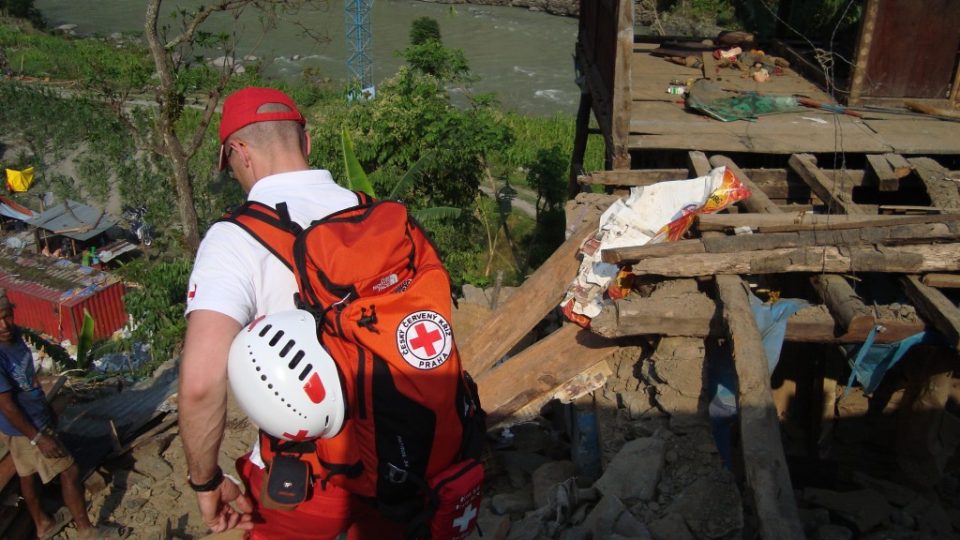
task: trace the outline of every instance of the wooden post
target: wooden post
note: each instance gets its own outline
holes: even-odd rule
[[[770,375],[760,333],[753,318],[745,284],[739,276],[719,275],[716,279],[719,300],[723,303],[723,315],[732,344],[733,356],[738,379],[738,395],[741,441],[748,485],[756,508],[761,538],[803,540],[805,536],[799,518],[780,437],[779,424],[770,386]]]
[[[826,305],[843,334],[855,333],[865,335],[876,323],[876,319],[853,289],[842,276],[825,274],[812,276],[810,279],[813,286]]]
[[[882,155],[892,168],[894,173],[897,178],[903,178],[909,175],[912,171],[912,165],[904,157],[899,154],[893,153],[887,153]]]
[[[879,191],[897,191],[899,188],[899,178],[894,171],[889,162],[883,155],[875,154],[868,154],[866,157],[868,167],[877,183]]]
[[[631,91],[631,64],[633,52],[633,31],[634,9],[633,0],[618,0],[617,42],[616,58],[614,68],[614,86],[612,104],[612,169],[630,169],[631,163],[629,148],[629,142],[632,98]]]
[[[861,22],[860,34],[857,44],[851,84],[850,84],[847,104],[850,106],[859,105],[863,88],[877,20],[880,0],[867,0]]]
[[[584,83],[584,88],[581,88],[580,101],[576,119],[575,130],[575,135],[571,160],[570,175],[568,181],[568,199],[573,199],[580,190],[580,186],[578,180],[579,175],[583,172],[583,167],[589,132],[589,123],[592,104],[592,96]]]
[[[814,156],[807,154],[792,154],[788,161],[789,166],[808,184],[813,192],[831,209],[838,209],[847,214],[861,214],[866,213],[854,204],[848,193],[834,180],[828,177],[817,167]]]
[[[905,292],[920,314],[932,324],[946,339],[949,345],[955,349],[960,348],[960,309],[948,298],[936,289],[923,284],[917,276],[903,276],[901,280]]]
[[[733,171],[739,180],[750,190],[751,196],[740,204],[744,206],[749,212],[764,213],[782,213],[782,210],[774,203],[767,196],[730,158],[722,155],[713,155],[708,162],[715,167],[724,166]]]
[[[710,163],[705,153],[700,151],[689,151],[687,157],[688,167],[692,178],[706,176],[712,168]]]
[[[930,287],[941,288],[949,288],[953,289],[960,288],[960,275],[956,274],[931,273],[925,275],[922,280],[922,283]]]

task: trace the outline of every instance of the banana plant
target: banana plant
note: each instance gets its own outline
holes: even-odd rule
[[[352,190],[361,191],[372,197],[377,198],[373,187],[355,154],[354,143],[345,127],[341,132],[341,139],[346,175],[347,187]],[[423,173],[433,159],[433,154],[428,152],[415,162],[410,168],[393,186],[387,198],[389,200],[398,200]],[[421,222],[459,217],[464,214],[462,209],[446,206],[439,206],[415,210],[411,212],[414,218]]]
[[[94,339],[95,323],[94,319],[86,309],[84,309],[84,316],[81,331],[78,339],[77,362],[77,368],[83,370],[87,369],[89,361],[89,355]]]

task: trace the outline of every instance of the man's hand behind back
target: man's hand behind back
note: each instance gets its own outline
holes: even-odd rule
[[[216,533],[235,528],[249,530],[253,528],[252,516],[253,506],[249,497],[241,492],[239,485],[231,477],[227,476],[217,489],[207,492],[197,492],[198,504],[205,523],[212,532]],[[236,508],[230,504],[235,502]]]

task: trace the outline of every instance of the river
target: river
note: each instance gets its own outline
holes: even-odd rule
[[[375,0],[371,18],[373,75],[375,83],[395,73],[402,61],[393,53],[407,45],[410,25],[416,17],[429,16],[438,20],[445,45],[463,50],[473,73],[481,78],[472,86],[475,92],[494,92],[506,108],[533,115],[574,114],[580,93],[574,82],[573,56],[577,30],[577,19],[550,15],[519,8],[465,5],[445,5],[404,0]],[[324,10],[301,11],[295,18],[300,24],[326,37],[327,42],[319,44],[305,36],[301,28],[287,20],[262,38],[254,14],[246,13],[237,24],[242,30],[238,56],[253,54],[264,60],[266,75],[296,79],[305,67],[317,67],[322,76],[337,80],[347,80],[343,3],[332,0]],[[35,5],[53,27],[66,23],[79,25],[75,31],[80,34],[142,33],[145,0],[36,0]],[[210,29],[220,31],[233,27],[233,20],[221,16],[210,21]],[[171,13],[175,2],[166,2],[161,13]]]

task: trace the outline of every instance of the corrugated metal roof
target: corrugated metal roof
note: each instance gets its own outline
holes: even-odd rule
[[[3,249],[0,253],[0,287],[16,290],[21,290],[37,297],[64,303],[88,296],[120,280],[111,274],[77,264],[65,259],[53,257],[25,255],[13,256]]]
[[[0,215],[22,221],[26,221],[34,218],[36,214],[28,208],[18,204],[14,201],[6,197],[0,196]]]
[[[46,210],[39,215],[27,221],[31,225],[79,241],[85,241],[102,233],[115,224],[115,220],[100,209],[71,200],[67,200]]]

